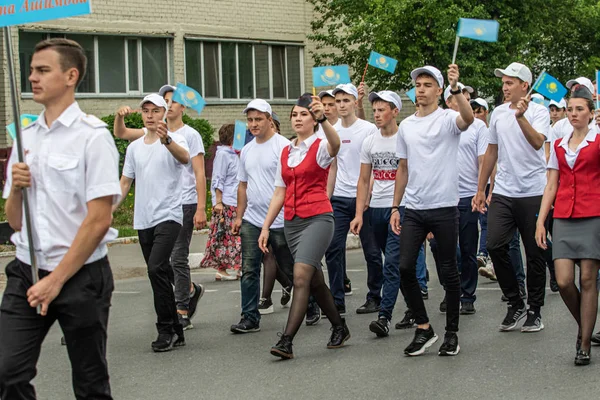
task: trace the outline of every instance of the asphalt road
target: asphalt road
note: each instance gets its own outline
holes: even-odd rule
[[[505,314],[505,304],[500,302],[500,292],[497,284],[482,279],[479,286],[476,315],[461,317],[459,337],[462,352],[456,357],[441,358],[436,355],[443,333],[445,316],[439,313],[438,306],[443,296],[432,262],[427,262],[431,273],[430,299],[426,301],[432,324],[441,339],[423,357],[407,358],[402,351],[412,338],[413,332],[392,330],[390,337],[378,339],[367,328],[376,315],[357,315],[353,311],[363,303],[366,290],[366,271],[360,249],[348,253],[348,273],[355,289],[354,295],[346,298],[349,312],[347,319],[352,337],[345,348],[330,351],[325,347],[330,334],[328,320],[322,320],[317,326],[301,328],[294,342],[295,360],[280,361],[269,354],[269,349],[277,340],[277,333],[283,330],[288,311],[276,305],[274,314],[263,316],[260,333],[232,335],[228,327],[239,320],[239,282],[215,282],[213,271],[196,271],[192,277],[207,289],[194,320],[195,329],[186,332],[187,346],[167,353],[152,353],[150,346],[156,335],[150,285],[145,277],[117,281],[114,295],[109,330],[108,357],[114,398],[123,400],[158,399],[457,399],[556,399],[597,397],[599,392],[600,359],[593,353],[592,366],[573,367],[576,328],[559,296],[547,290],[546,305],[542,312],[546,329],[537,334],[499,333],[497,327]],[[38,366],[38,375],[34,382],[39,399],[71,399],[70,368],[65,347],[60,345],[61,330],[56,325],[47,337]],[[403,316],[404,307],[400,300],[393,323]],[[128,251],[139,252],[139,247],[134,245]]]

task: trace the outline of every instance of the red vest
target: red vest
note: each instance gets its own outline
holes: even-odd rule
[[[600,216],[600,135],[597,135],[594,142],[591,142],[585,147],[580,150],[573,169],[570,168],[566,161],[566,150],[559,146],[561,140],[556,140],[554,145],[559,167],[559,185],[556,196],[554,214],[554,218],[576,218],[595,217]]]
[[[316,139],[309,149],[305,157],[298,166],[292,168],[288,166],[288,162],[290,146],[285,147],[281,154],[282,178],[286,185],[286,192],[284,206],[284,216],[285,220],[292,220],[296,214],[299,218],[306,218],[333,211],[327,192],[327,185],[329,166],[325,169],[318,165],[316,156],[321,139]]]

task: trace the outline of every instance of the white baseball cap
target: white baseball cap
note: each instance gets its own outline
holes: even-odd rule
[[[535,93],[531,95],[531,99],[535,99],[540,100],[543,102],[544,98],[545,100],[544,96],[538,93]]]
[[[158,94],[162,97],[164,97],[166,93],[173,92],[176,90],[176,87],[172,85],[163,85],[159,90]]]
[[[422,66],[424,67],[417,68],[411,71],[410,75],[414,82],[420,74],[427,74],[433,77],[437,82],[441,89],[444,85],[444,79],[440,71],[436,68],[432,66]]]
[[[569,80],[566,84],[567,89],[571,90],[574,85],[577,84],[585,86],[590,92],[590,93],[594,93],[594,86],[590,79],[589,79],[585,77],[578,77],[578,78],[571,80]]]
[[[470,94],[474,93],[474,91],[475,91],[473,87],[469,86],[467,86],[465,85],[463,90],[465,90]]]
[[[559,101],[561,102],[557,102],[554,100],[550,100],[549,107],[552,106],[554,106],[558,108],[566,109],[567,105],[565,100],[564,98]]]
[[[337,85],[335,89],[333,89],[332,93],[334,96],[338,93],[342,92],[353,96],[357,99],[358,99],[358,90],[353,84],[349,83],[347,84],[341,84]]]
[[[470,102],[471,105],[475,103],[476,104],[486,109],[487,110],[489,110],[489,107],[487,101],[482,98],[477,98],[470,100]]]
[[[152,93],[144,97],[139,106],[143,108],[143,105],[147,103],[151,103],[157,106],[158,107],[162,107],[166,109],[169,107],[163,97],[156,93]]]
[[[329,96],[335,98],[335,95],[333,94],[333,90],[325,90],[327,91],[323,91],[319,92],[318,97],[321,99],[326,96]]]
[[[444,94],[444,101],[447,101],[448,99],[452,94],[450,93],[451,91],[451,87],[450,85],[445,89]],[[474,92],[472,91],[473,89],[471,88],[471,91],[468,91],[467,87],[461,83],[459,81],[458,83],[458,87],[461,92],[464,90],[466,90],[470,93]]]
[[[244,114],[247,114],[249,110],[254,110],[272,115],[273,114],[272,109],[269,103],[266,101],[262,99],[255,99],[251,101],[250,101],[247,106],[243,111]]]
[[[532,82],[532,74],[529,68],[521,63],[514,62],[504,69],[496,68],[494,72],[495,76],[498,77],[506,76],[518,78],[525,82],[528,82],[531,86]]]
[[[394,104],[398,110],[402,110],[402,103],[401,99],[399,95],[392,91],[386,90],[378,92],[373,92],[369,94],[368,100],[372,103],[377,100],[382,100]]]

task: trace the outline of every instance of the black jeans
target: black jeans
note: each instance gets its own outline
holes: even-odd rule
[[[174,279],[173,274],[173,270],[170,264],[170,257],[181,228],[179,223],[172,221],[166,221],[160,223],[154,227],[138,231],[139,242],[147,265],[149,278],[153,292],[155,311],[157,315],[157,327],[158,333],[170,334],[175,333],[182,337],[183,333],[182,327],[178,320],[173,289],[171,283]]]
[[[175,297],[176,305],[177,310],[187,311],[189,306],[191,279],[189,260],[189,250],[194,228],[194,218],[197,208],[197,204],[186,204],[182,206],[183,212],[183,225],[179,233],[171,255],[171,261],[174,277]]]
[[[493,263],[499,284],[504,294],[512,305],[523,304],[519,294],[518,282],[509,255],[509,244],[513,238],[516,228],[520,232],[525,250],[527,263],[527,282],[528,304],[533,307],[540,307],[544,305],[546,274],[546,263],[543,252],[536,244],[535,237],[536,224],[542,196],[537,196],[521,198],[510,198],[505,196],[494,194],[488,211],[488,227],[487,248]]]
[[[8,400],[28,400],[36,398],[34,387],[30,383],[36,375],[36,365],[40,354],[42,343],[50,327],[58,320],[66,340],[68,354],[72,368],[72,382],[76,399],[112,399],[111,395],[106,357],[107,326],[112,292],[114,288],[112,272],[107,257],[83,266],[63,287],[60,293],[49,306],[48,313],[45,317],[38,315],[35,308],[29,306],[26,293],[32,284],[31,267],[16,259],[6,266],[7,284],[0,309],[0,398]],[[40,269],[38,278],[42,279],[51,273]]]
[[[456,206],[436,209],[426,210],[418,210],[406,209],[400,237],[400,267],[401,285],[406,296],[409,307],[413,312],[417,324],[424,324],[429,322],[419,285],[416,276],[416,263],[420,248],[428,233],[432,232],[436,239],[440,266],[444,281],[447,301],[446,331],[457,332],[459,323],[460,282],[456,256],[459,225],[459,213]]]

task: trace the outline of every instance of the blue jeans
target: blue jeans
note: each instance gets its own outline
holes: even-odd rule
[[[258,239],[262,229],[244,220],[243,220],[240,232],[241,237],[242,259],[241,296],[242,316],[254,323],[260,322],[260,314],[258,310],[258,306],[260,295],[260,275],[261,263],[263,259],[263,254],[258,245]],[[293,271],[293,259],[286,242],[283,228],[277,229],[270,229],[268,244],[273,250],[274,255],[279,267],[284,271]]]
[[[427,267],[425,253],[425,247],[423,243],[420,248],[417,260],[416,268],[417,280],[422,290],[428,290],[427,281]],[[403,217],[404,211],[404,207],[401,207],[402,218]]]
[[[479,240],[479,248],[478,253],[486,257],[488,256],[487,245],[486,247],[487,237],[487,211],[484,213],[479,213],[479,223],[481,228]],[[485,194],[487,200],[489,193],[490,186],[489,183],[486,187]]]
[[[478,213],[472,211],[471,201],[472,197],[466,197],[459,200],[458,208],[460,216],[459,219],[459,238],[460,260],[458,266],[461,278],[461,302],[471,303],[475,302],[476,298],[475,292],[477,287],[478,277],[477,256],[478,234]]]
[[[352,219],[354,219],[356,208],[356,198],[349,198],[332,196],[331,200],[335,221],[335,229],[331,243],[325,254],[329,278],[330,288],[336,305],[345,307],[344,278],[346,267],[346,259],[345,254],[347,237]],[[364,257],[367,264],[367,285],[369,289],[366,299],[372,299],[377,303],[381,303],[381,291],[383,280],[382,255],[375,241],[369,219],[369,213],[365,212],[363,219],[363,226],[359,236],[361,241]]]

